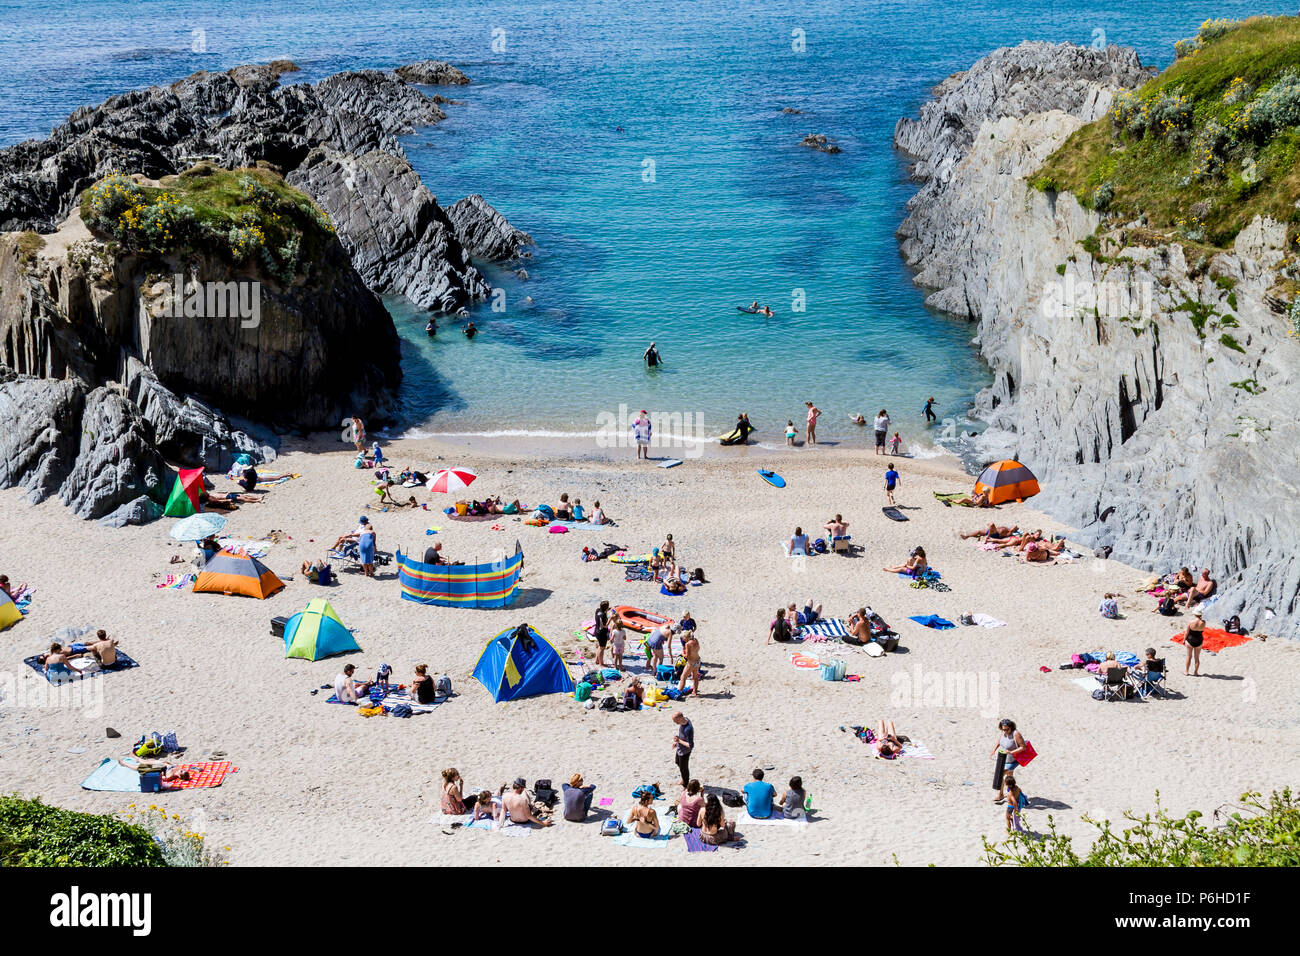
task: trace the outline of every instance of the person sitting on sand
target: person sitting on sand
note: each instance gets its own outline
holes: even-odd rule
[[[902,753],[904,741],[897,733],[892,720],[880,719],[877,723],[874,736],[870,743],[877,755],[884,759],[894,759]]]
[[[425,550],[423,563],[430,565],[438,565],[447,563],[445,559],[442,555],[442,542],[436,542],[431,546]]]
[[[481,819],[495,819],[496,807],[493,801],[491,791],[483,790],[476,794],[472,810],[471,824]]]
[[[920,576],[928,569],[926,554],[923,548],[919,546],[912,551],[907,562],[901,566],[882,568],[883,571],[891,573],[905,573]]]
[[[698,827],[701,813],[705,803],[705,796],[702,791],[702,787],[698,779],[691,779],[681,794],[676,804],[677,817],[679,821],[690,827]]]
[[[13,598],[14,590],[7,575],[0,574],[0,591],[12,599]]]
[[[1217,585],[1216,581],[1210,577],[1211,571],[1207,568],[1202,571],[1199,581],[1186,592],[1173,596],[1174,604],[1182,604],[1189,608],[1195,604],[1205,600],[1212,595]]]
[[[110,638],[104,629],[98,629],[94,641],[87,644],[83,650],[74,650],[67,656],[91,656],[102,666],[107,667],[115,665],[117,661],[117,648],[119,643],[116,638]]]
[[[808,535],[803,532],[801,527],[797,526],[787,545],[788,554],[792,556],[797,555],[807,555],[809,551],[809,547],[810,543]]]
[[[710,845],[722,845],[734,841],[736,837],[735,830],[735,822],[726,818],[721,802],[716,795],[710,794],[706,799],[702,816],[700,820],[700,838],[703,843]]]
[[[952,502],[952,504],[982,508],[991,507],[991,503],[987,492],[980,492]]]
[[[793,638],[790,622],[786,619],[786,609],[782,607],[777,609],[775,618],[770,626],[768,638],[766,642],[768,645],[774,641],[781,643],[790,642]]]
[[[844,643],[856,646],[864,646],[871,640],[872,634],[868,615],[865,606],[852,614],[847,621],[849,634],[841,639]]]
[[[555,518],[559,520],[573,520],[573,515],[572,507],[569,502],[569,495],[563,492],[560,497],[559,502],[554,509]]]
[[[594,796],[595,785],[584,785],[583,774],[574,772],[568,783],[562,784],[563,816],[566,821],[573,822],[584,822],[591,809]]]
[[[341,703],[358,703],[363,697],[367,697],[374,682],[370,681],[357,682],[352,678],[355,671],[355,664],[347,663],[336,677],[334,683],[335,698]]]
[[[603,511],[599,501],[595,501],[592,512],[589,519],[591,524],[596,525],[603,525],[609,523],[608,519]]]
[[[587,519],[584,508],[579,498],[575,497],[573,501],[572,516],[572,520],[576,522],[585,522]]]
[[[478,800],[478,794],[472,794],[467,797],[462,794],[463,781],[458,771],[454,768],[448,768],[441,771],[442,781],[441,811],[444,815],[453,816],[460,816],[472,812]]]
[[[817,604],[814,608],[811,597],[801,611],[797,610],[795,603],[789,604],[787,608],[787,619],[793,624],[800,627],[818,622],[821,618],[822,604]]]
[[[1190,590],[1195,586],[1196,582],[1194,575],[1190,572],[1189,568],[1184,566],[1175,574],[1172,586],[1176,591],[1183,592]]]
[[[775,788],[764,780],[764,773],[762,769],[756,768],[753,772],[753,779],[743,787],[747,811],[752,818],[759,819],[768,819],[772,814],[775,797]]]
[[[639,710],[643,704],[644,696],[644,690],[639,677],[634,677],[628,686],[624,689],[624,706],[625,710]]]
[[[837,513],[834,518],[829,520],[825,523],[824,528],[831,537],[841,537],[847,534],[849,523],[842,518],[842,515]]]
[[[657,814],[652,805],[654,797],[653,792],[647,790],[642,792],[637,804],[630,811],[626,824],[631,825],[636,836],[649,839],[655,839],[659,837],[659,822]]]
[[[432,704],[436,702],[436,681],[428,672],[427,664],[418,664],[415,668],[415,677],[412,683],[411,696],[414,701],[421,704]]]
[[[540,819],[535,813],[532,806],[525,793],[526,781],[521,777],[515,779],[510,792],[502,794],[500,807],[497,814],[498,826],[503,825],[507,820],[516,824],[534,824],[545,827],[551,826],[553,821]]]
[[[787,819],[804,819],[806,815],[806,807],[810,798],[803,788],[801,776],[795,776],[790,779],[788,786],[777,803],[781,810],[783,817]]]
[[[254,492],[259,479],[256,469],[250,465],[241,471],[241,476],[237,483],[247,492]]]
[[[50,647],[48,652],[40,658],[47,678],[58,676],[69,676],[73,674],[72,668],[68,664],[70,654],[59,642],[53,642]]]

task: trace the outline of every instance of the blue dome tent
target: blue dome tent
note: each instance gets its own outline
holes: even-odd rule
[[[560,655],[550,643],[529,625],[505,629],[489,641],[474,668],[473,676],[489,690],[497,703],[526,697],[555,693],[573,694],[575,687],[574,681]]]

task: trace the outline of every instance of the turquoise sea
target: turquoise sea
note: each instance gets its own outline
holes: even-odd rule
[[[934,394],[941,415],[960,417],[988,374],[970,343],[971,326],[926,311],[892,237],[914,188],[890,142],[897,118],[915,114],[934,84],[1000,45],[1033,39],[1132,44],[1151,65],[1167,65],[1175,42],[1206,17],[1295,12],[1282,3],[1048,2],[689,2],[585,0],[566,2],[322,2],[11,0],[0,5],[0,144],[44,135],[73,109],[128,89],[171,81],[192,72],[288,56],[304,68],[288,81],[310,81],[347,68],[388,68],[425,57],[450,59],[471,75],[473,85],[453,89],[448,121],[410,136],[404,146],[423,179],[445,205],[477,191],[538,241],[526,280],[486,265],[504,311],[484,302],[473,314],[482,334],[467,342],[449,317],[433,342],[424,333],[425,319],[401,300],[388,302],[405,342],[404,426],[421,433],[588,434],[620,406],[689,415],[715,435],[745,410],[765,443],[780,444],[787,418],[802,426],[805,399],[821,406],[821,440],[864,441],[847,415],[888,409],[909,448],[929,448],[920,408]],[[811,131],[827,134],[844,152],[829,156],[798,145]],[[652,339],[665,355],[665,368],[648,373],[640,356]],[[739,313],[735,307],[757,300],[777,312],[771,320]]]

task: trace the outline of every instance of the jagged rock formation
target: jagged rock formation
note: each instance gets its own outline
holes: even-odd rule
[[[28,141],[0,151],[0,230],[50,232],[66,219],[79,193],[109,172],[138,173],[153,179],[177,173],[203,158],[230,169],[268,163],[306,191],[338,225],[340,237],[370,289],[381,293],[404,292],[422,306],[451,312],[487,295],[489,287],[471,263],[433,195],[421,186],[396,137],[446,118],[438,103],[410,85],[398,74],[374,70],[349,71],[328,77],[315,84],[278,85],[279,74],[293,64],[279,62],[270,66],[245,66],[221,73],[198,72],[168,87],[154,87],[109,98],[103,105],[78,109],[44,141]],[[408,75],[459,83],[460,71],[428,61],[405,68]],[[359,215],[354,180],[330,179],[328,173],[365,172],[367,214]],[[406,235],[407,240],[394,247],[385,238]]]
[[[528,248],[534,244],[531,236],[513,226],[479,194],[473,194],[447,208],[447,215],[461,243],[470,254],[491,261],[500,262],[529,257]]]
[[[1154,241],[1130,224],[1105,223],[1067,194],[1037,192],[1025,181],[1076,127],[1103,114],[1116,90],[1139,85],[1147,76],[1132,50],[1090,50],[1068,45],[1026,44],[996,53],[939,86],[917,122],[900,121],[895,143],[919,158],[913,173],[924,181],[898,234],[919,284],[936,290],[927,303],[978,322],[977,345],[995,373],[995,384],[977,397],[976,411],[991,424],[976,446],[986,460],[1014,454],[1037,472],[1045,488],[1035,503],[1079,529],[1073,538],[1126,562],[1161,571],[1185,565],[1211,567],[1220,581],[1220,598],[1206,613],[1213,619],[1239,613],[1245,626],[1271,633],[1293,633],[1300,622],[1300,563],[1292,543],[1300,538],[1295,409],[1300,406],[1300,341],[1289,334],[1273,289],[1285,234],[1280,226],[1260,219],[1238,236],[1234,249],[1201,261],[1176,242]]]
[[[358,156],[325,147],[313,150],[287,180],[329,210],[345,249],[372,290],[404,294],[419,306],[449,313],[489,294],[489,285],[469,259],[451,221],[404,157],[377,150]]]
[[[423,85],[466,85],[470,83],[469,77],[453,65],[445,61],[428,59],[399,67],[394,72],[406,82]]]
[[[169,473],[162,457],[152,445],[148,427],[135,407],[117,388],[101,387],[88,391],[81,383],[70,380],[57,381],[28,377],[0,367],[0,418],[6,425],[0,432],[0,486],[27,488],[29,500],[36,504],[55,494],[81,518],[105,518],[130,505],[125,513],[149,510],[139,499],[155,501],[165,496],[164,484]]]
[[[799,145],[829,154],[837,154],[842,151],[840,147],[832,142],[823,134],[808,134],[803,139]]]

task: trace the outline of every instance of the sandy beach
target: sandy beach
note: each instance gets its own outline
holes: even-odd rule
[[[997,718],[1012,717],[1041,755],[1018,776],[1033,804],[1026,821],[1041,831],[1051,813],[1064,833],[1086,836],[1082,813],[1111,817],[1152,808],[1157,790],[1168,809],[1211,811],[1245,791],[1295,783],[1300,751],[1295,693],[1297,645],[1279,635],[1203,657],[1200,678],[1183,677],[1184,649],[1168,640],[1188,619],[1158,617],[1140,588],[1149,573],[1095,558],[1039,567],[983,550],[955,536],[989,521],[1063,532],[1028,503],[984,511],[944,507],[931,493],[970,489],[953,459],[899,460],[906,524],[883,517],[882,458],[850,449],[719,449],[669,470],[633,461],[633,451],[412,440],[385,443],[393,465],[469,467],[481,476],[466,495],[554,503],[562,491],[601,504],[618,527],[558,535],[505,516],[494,524],[449,522],[439,509],[457,498],[415,491],[430,510],[376,510],[371,472],[353,469],[351,449],[325,438],[286,446],[272,469],[301,474],[231,515],[226,533],[257,539],[276,529],[287,534],[262,560],[289,584],[267,601],[156,588],[193,549],[166,536],[173,519],[118,531],[76,519],[56,500],[31,508],[20,490],[0,491],[0,571],[36,589],[30,614],[0,636],[0,776],[4,789],[82,811],[111,812],[154,801],[188,819],[237,865],[370,864],[378,848],[389,864],[540,864],[974,864],[981,858],[981,836],[1000,838],[1005,824],[990,787]],[[590,711],[563,694],[498,705],[469,674],[488,638],[526,619],[574,662],[594,654],[595,645],[574,633],[602,599],[697,620],[707,674],[701,694],[680,706],[696,727],[693,774],[707,784],[739,788],[759,766],[779,788],[800,773],[818,811],[809,826],[741,826],[746,848],[688,855],[680,837],[648,856],[600,837],[597,822],[565,823],[518,838],[439,826],[439,770],[455,765],[471,789],[495,788],[517,776],[560,782],[579,770],[612,812],[626,815],[634,787],[655,781],[675,797],[671,706],[631,713]],[[436,539],[452,559],[482,560],[521,541],[527,561],[517,605],[500,611],[428,607],[401,600],[393,566],[372,580],[344,571],[335,587],[319,589],[297,572],[369,513],[382,550],[421,550]],[[87,792],[78,783],[106,756],[125,756],[128,742],[151,730],[176,732],[189,760],[224,750],[239,769],[218,788],[158,795]],[[349,659],[367,677],[384,661],[408,684],[418,662],[452,678],[456,695],[426,716],[362,719],[353,708],[325,704],[326,686]],[[57,705],[44,681],[22,664],[61,626],[105,627],[141,667],[83,681],[75,699]],[[844,645],[764,645],[777,606],[810,598],[835,618],[869,604],[902,636],[899,652],[877,659]],[[1056,669],[1076,651],[1141,651],[1151,645],[1168,660],[1174,699],[1102,704],[1074,682],[1085,672]],[[310,663],[286,658],[268,623],[324,594],[355,633],[364,653]],[[581,562],[582,546],[612,542],[645,552],[672,532],[684,567],[703,567],[709,582],[681,597],[663,597],[655,584],[625,581],[621,565]],[[781,547],[797,524],[816,532],[839,511],[861,553],[789,560]],[[935,759],[880,760],[841,727],[882,718],[930,749]],[[916,590],[881,566],[903,562],[921,544],[950,591]],[[841,657],[860,682],[833,683],[791,664],[792,651]],[[965,612],[989,613],[1007,626],[931,630],[907,619],[932,612],[955,622]],[[1104,620],[1096,608],[1104,591],[1120,591],[1124,620]],[[759,479],[756,467],[774,467],[789,481],[780,491]],[[233,490],[234,483],[214,475],[216,490]]]

